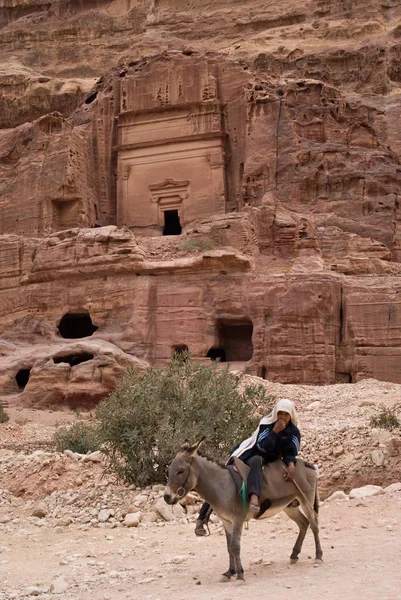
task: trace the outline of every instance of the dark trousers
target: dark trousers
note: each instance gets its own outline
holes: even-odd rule
[[[204,502],[200,510],[198,517],[199,520],[203,520],[210,517],[210,513],[211,514],[213,509],[211,507],[207,502]]]
[[[248,497],[252,494],[256,494],[260,499],[261,492],[261,488],[263,473],[262,469],[264,462],[263,458],[258,455],[253,455],[245,461],[250,468],[248,476],[247,485]]]

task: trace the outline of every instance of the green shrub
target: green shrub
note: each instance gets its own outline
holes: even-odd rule
[[[196,252],[204,252],[208,251],[213,250],[214,246],[213,240],[209,238],[185,238],[180,242],[179,249],[182,251],[191,253]]]
[[[401,404],[396,404],[392,407],[387,407],[383,404],[380,404],[376,411],[376,414],[371,418],[370,423],[372,426],[382,428],[388,429],[392,429],[399,428],[401,424],[397,416],[397,412],[401,409]]]
[[[101,439],[98,425],[78,421],[71,425],[58,428],[54,436],[54,441],[58,451],[63,452],[67,449],[78,453],[85,454],[90,451],[92,452],[100,449],[101,445]]]
[[[186,439],[193,443],[205,436],[203,449],[206,454],[221,463],[226,461],[234,445],[250,435],[258,420],[253,416],[256,406],[271,406],[273,399],[266,396],[263,386],[244,385],[242,377],[231,373],[216,363],[209,366],[198,363],[188,357],[180,354],[173,358],[166,368],[149,368],[144,375],[129,369],[115,391],[98,405],[97,414],[111,469],[122,479],[141,486],[165,481],[168,465]]]
[[[5,410],[2,404],[0,402],[0,423],[4,423],[8,421],[9,421],[9,416]]]

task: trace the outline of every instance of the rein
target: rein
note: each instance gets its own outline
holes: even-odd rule
[[[188,480],[189,476],[191,472],[191,467],[193,459],[192,455],[189,465],[189,467],[187,475],[183,484],[178,488],[177,489],[175,493],[175,497],[179,500],[181,500],[186,494],[185,486]]]

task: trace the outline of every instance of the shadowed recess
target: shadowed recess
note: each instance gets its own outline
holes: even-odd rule
[[[66,313],[59,322],[58,329],[61,337],[68,339],[76,339],[90,336],[99,328],[93,324],[89,313]]]
[[[231,319],[229,320],[219,320],[216,324],[216,330],[218,345],[211,347],[206,356],[214,360],[220,360],[220,362],[233,361],[244,362],[250,360],[253,355],[253,346],[252,342],[253,328],[253,323],[249,320],[243,319],[239,320]]]
[[[206,357],[211,359],[212,360],[218,360],[221,362],[226,362],[226,354],[224,348],[213,347],[211,348],[210,348],[206,356]]]
[[[164,213],[164,224],[163,235],[165,236],[176,235],[180,235],[182,230],[179,217],[177,210],[165,210]]]
[[[19,389],[24,389],[26,386],[29,380],[30,374],[30,369],[22,369],[20,370],[19,370],[15,377]]]
[[[94,355],[89,353],[82,353],[78,354],[73,354],[55,357],[53,359],[54,364],[64,363],[68,363],[71,367],[79,364],[90,360],[94,358]]]
[[[173,346],[173,356],[176,357],[181,357],[187,354],[188,352],[188,346],[184,344],[179,344],[181,345],[177,345]]]

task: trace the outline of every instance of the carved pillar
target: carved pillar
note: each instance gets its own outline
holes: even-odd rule
[[[225,181],[224,158],[223,152],[218,153],[214,153],[207,156],[211,170],[212,184],[212,192],[210,209],[212,214],[220,214],[225,212]]]
[[[120,227],[128,223],[128,209],[129,187],[129,179],[131,170],[131,166],[127,164],[121,164],[119,168],[118,183],[118,195],[119,201],[117,205],[117,225]]]

